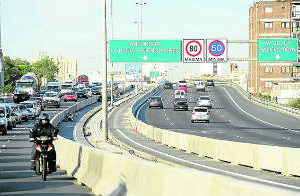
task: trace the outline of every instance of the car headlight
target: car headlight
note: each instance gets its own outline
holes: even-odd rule
[[[0,120],[0,124],[5,124],[5,120]]]

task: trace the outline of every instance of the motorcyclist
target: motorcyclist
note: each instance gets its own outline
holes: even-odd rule
[[[54,128],[54,127],[50,122],[50,118],[49,114],[45,113],[43,113],[40,118],[39,123],[35,125],[34,126],[31,130],[30,128],[30,136],[29,140],[33,142],[33,140],[34,142],[36,137],[46,136],[50,137],[54,140],[57,140],[57,137],[58,129]],[[49,166],[52,172],[55,172],[56,170],[56,154],[54,146],[53,145],[53,150],[49,152],[48,157],[50,161],[51,159]],[[34,170],[35,170],[36,166],[35,160],[38,158],[38,154],[36,150],[36,143],[34,143],[32,147],[31,158],[31,169]]]

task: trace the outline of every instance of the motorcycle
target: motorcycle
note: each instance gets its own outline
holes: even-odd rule
[[[48,159],[48,155],[53,149],[54,151],[53,145],[52,143],[53,139],[47,136],[42,136],[40,137],[36,137],[34,142],[36,143],[36,149],[39,156],[38,157],[36,160],[36,171],[35,171],[37,175],[41,175],[43,181],[46,181],[46,175],[52,173],[50,165],[51,164],[51,160]]]

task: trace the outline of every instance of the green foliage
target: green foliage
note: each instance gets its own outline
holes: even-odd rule
[[[299,108],[300,110],[300,98],[296,98],[298,99],[291,99],[288,104],[290,106],[295,108]]]
[[[32,64],[32,70],[36,75],[37,76],[39,81],[39,86],[41,83],[41,78],[46,78],[48,83],[49,82],[55,81],[56,76],[58,72],[58,68],[51,59],[47,58],[44,58]]]
[[[8,85],[7,85],[0,89],[0,93],[12,93],[14,90],[14,86],[10,84]]]
[[[5,56],[4,59],[4,84],[7,85],[15,86],[15,81],[19,79],[20,79],[20,77],[30,71],[31,71],[31,67],[28,61],[20,59],[21,58],[13,59],[9,58],[11,57]]]
[[[269,94],[263,94],[259,93],[258,97],[262,99],[264,99],[270,101],[271,101],[271,95]]]

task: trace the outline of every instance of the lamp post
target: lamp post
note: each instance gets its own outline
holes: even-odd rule
[[[111,97],[110,103],[111,101],[111,107],[113,107],[113,102],[114,104],[113,97],[114,99],[113,92],[114,88],[113,84],[114,78],[114,66],[112,61],[111,63],[111,87],[110,91]],[[111,40],[113,40],[113,0],[111,0]]]
[[[102,51],[103,51],[102,73],[102,137],[103,141],[107,141],[108,140],[108,136],[107,117],[107,35],[106,16],[106,0],[102,0],[102,4],[103,8],[102,13],[102,20],[101,27],[103,39],[101,39],[101,45],[104,47]]]
[[[140,31],[139,36],[141,41],[142,40],[143,24],[143,6],[146,5],[146,2],[143,2],[143,0],[140,0],[140,2],[138,2],[135,4],[140,6],[140,23],[139,21],[140,27]],[[143,64],[141,64],[141,87],[143,91],[143,84],[144,80],[143,71]]]
[[[2,51],[1,38],[1,15],[0,18],[0,86],[1,88],[4,87],[4,68],[3,55]],[[0,1],[0,8],[1,6],[1,0]]]

